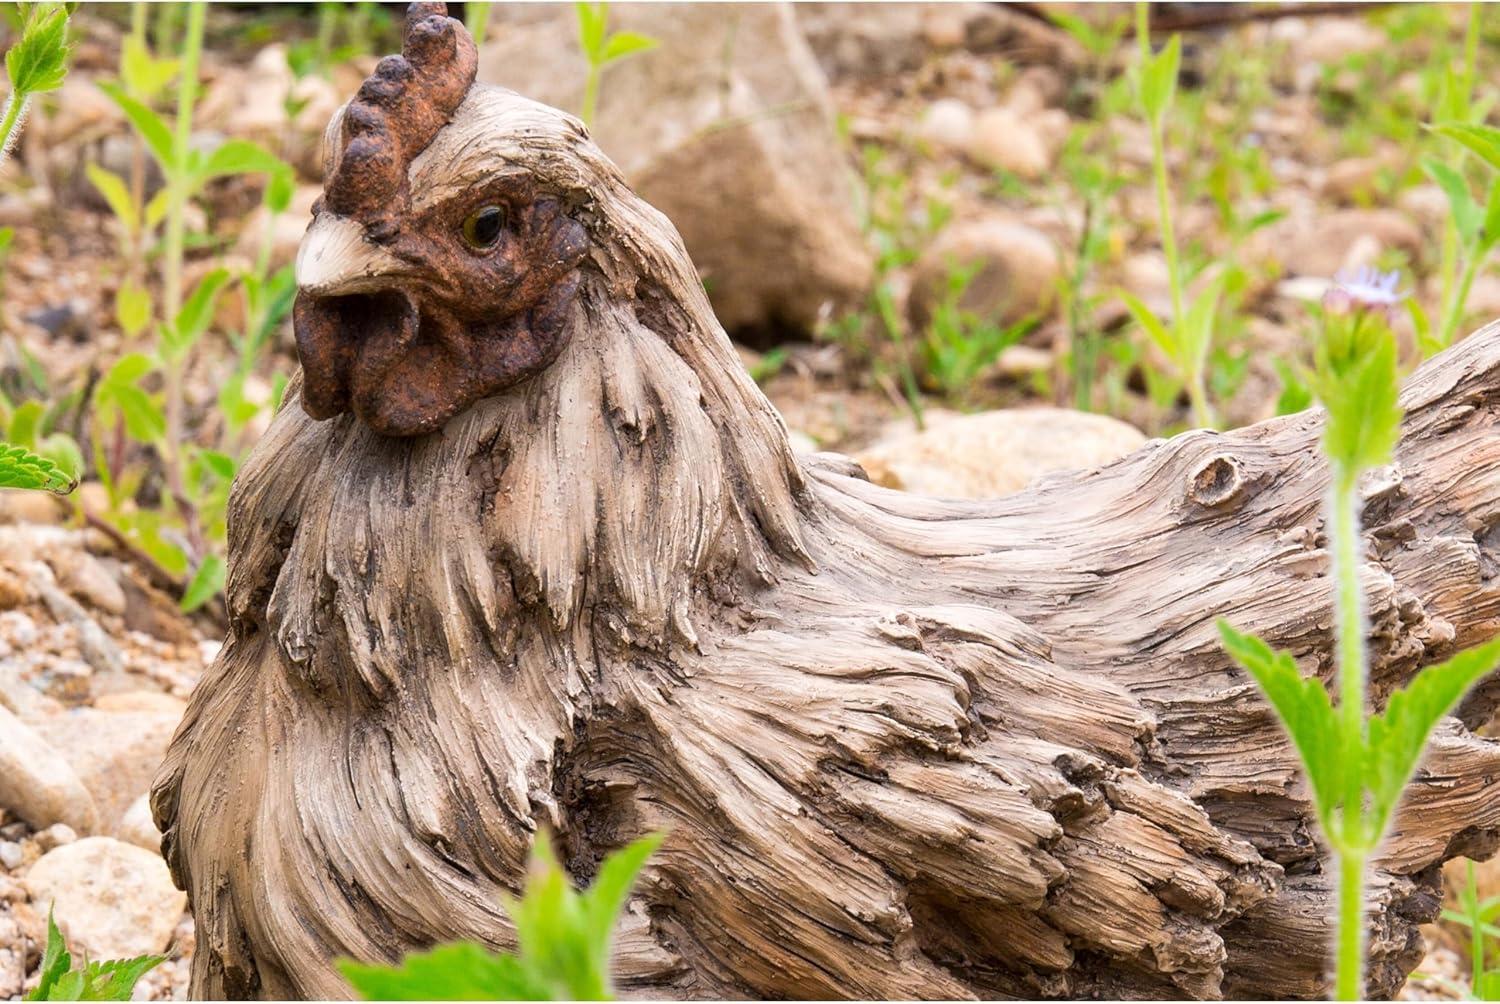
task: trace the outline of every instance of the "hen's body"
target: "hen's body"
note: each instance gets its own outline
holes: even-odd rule
[[[293,403],[282,410],[236,484],[231,516],[230,642],[196,693],[154,795],[169,862],[190,891],[198,926],[194,996],[335,997],[347,992],[329,962],[340,954],[376,961],[447,938],[511,943],[499,893],[516,888],[535,830],[554,827],[581,878],[604,853],[648,829],[670,829],[624,925],[619,969],[628,986],[657,995],[803,997],[1302,995],[1321,992],[1328,890],[1293,755],[1252,687],[1215,649],[1212,619],[1223,613],[1303,655],[1326,651],[1329,603],[1315,531],[1321,486],[1314,417],[1152,446],[1151,456],[995,503],[936,502],[870,487],[835,458],[797,462],[776,413],[741,369],[669,224],[634,197],[571,120],[510,94],[476,87],[447,128],[485,137],[561,197],[592,235],[565,347],[553,365],[419,439],[383,439],[348,415],[317,423]],[[1500,803],[1486,779],[1500,759],[1456,725],[1441,738],[1379,878],[1375,986],[1388,992],[1421,956],[1415,923],[1434,912],[1435,864],[1494,835]],[[1389,685],[1455,639],[1492,632],[1500,596],[1483,582],[1464,598],[1444,593],[1427,562],[1383,556],[1371,566],[1378,684]],[[1424,511],[1373,515],[1466,534],[1454,485],[1420,485]],[[440,171],[487,155],[439,135],[412,171]],[[1302,506],[1264,510],[1243,504],[1271,477]],[[1421,439],[1401,457],[1420,471],[1424,451],[1452,449]],[[1233,485],[1214,473],[1232,456]]]

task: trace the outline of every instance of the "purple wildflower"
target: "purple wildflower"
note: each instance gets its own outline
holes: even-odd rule
[[[1351,311],[1380,311],[1388,315],[1409,295],[1396,289],[1400,274],[1395,270],[1385,274],[1370,266],[1361,266],[1353,270],[1342,270],[1335,274],[1331,285],[1323,297],[1323,305],[1330,313],[1347,313]]]

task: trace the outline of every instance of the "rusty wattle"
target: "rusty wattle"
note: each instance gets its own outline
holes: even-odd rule
[[[475,401],[494,394],[549,365],[566,345],[569,315],[579,282],[577,268],[589,245],[586,230],[566,214],[562,201],[523,173],[501,172],[433,205],[414,208],[408,174],[412,162],[452,120],[476,79],[476,48],[460,22],[446,16],[444,4],[414,4],[408,9],[402,55],[383,58],[344,111],[336,156],[298,260],[299,293],[292,318],[304,374],[302,405],[316,419],[350,412],[382,435],[409,436],[433,432]],[[494,231],[478,244],[464,222],[482,212]]]

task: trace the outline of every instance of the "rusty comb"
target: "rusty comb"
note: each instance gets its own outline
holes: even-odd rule
[[[325,208],[341,215],[385,216],[405,203],[406,167],[432,140],[458,107],[476,78],[477,48],[460,22],[447,16],[445,3],[411,3],[407,9],[401,54],[384,57],[347,107],[342,122],[342,153],[325,186]]]

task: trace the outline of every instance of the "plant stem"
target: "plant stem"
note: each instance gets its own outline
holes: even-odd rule
[[[471,36],[476,47],[481,46],[484,42],[490,17],[490,3],[476,0],[470,0],[465,5],[465,25]]]
[[[1359,575],[1360,527],[1358,469],[1336,464],[1327,510],[1335,583],[1336,639],[1342,743],[1346,763],[1358,763],[1364,744],[1367,665],[1364,601]],[[1363,916],[1364,864],[1369,852],[1364,815],[1363,778],[1359,770],[1347,770],[1339,833],[1329,835],[1337,851],[1339,867],[1337,977],[1337,997],[1342,1000],[1363,999],[1363,961],[1365,936]]]
[[[584,91],[580,113],[580,117],[586,126],[591,126],[595,115],[599,85],[602,67],[589,55],[589,67],[586,75]]]
[[[1,164],[9,153],[19,124],[27,106],[29,95],[12,92],[7,99],[4,108],[3,118],[0,118],[0,162]]]
[[[1335,997],[1342,1001],[1364,1000],[1364,963],[1365,949],[1364,894],[1366,857],[1364,853],[1344,851],[1339,854],[1336,978]]]
[[[1477,245],[1465,249],[1465,257],[1464,266],[1456,289],[1451,296],[1446,299],[1440,334],[1440,345],[1446,347],[1451,345],[1464,316],[1463,312],[1474,280],[1485,256]]]
[[[175,324],[183,303],[184,239],[186,205],[189,192],[188,157],[207,5],[200,1],[188,4],[188,19],[181,59],[172,164],[167,181],[168,198],[165,235],[162,324]],[[164,456],[168,483],[175,498],[185,502],[186,498],[182,467],[182,444],[184,421],[183,378],[186,361],[185,354],[165,353],[166,437]],[[192,512],[184,511],[191,532],[193,524]]]

